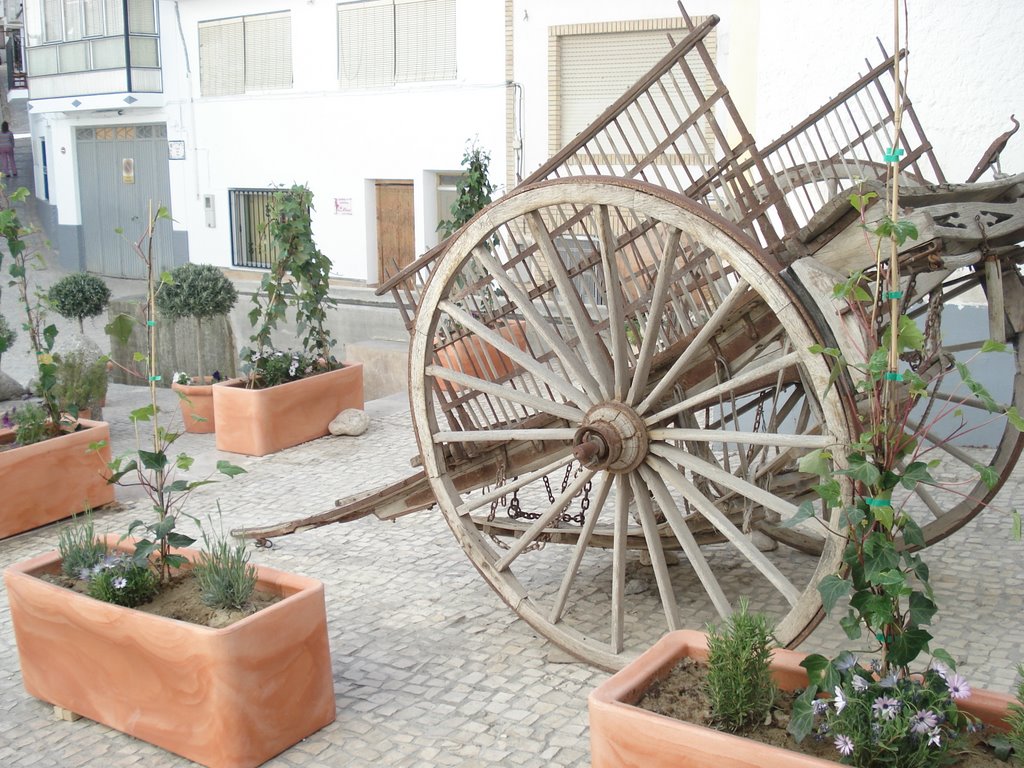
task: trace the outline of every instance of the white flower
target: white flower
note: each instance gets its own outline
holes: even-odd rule
[[[847,703],[843,692],[840,686],[835,686],[834,690],[835,694],[834,704],[836,709],[837,714],[841,713]]]
[[[856,692],[863,692],[867,690],[869,686],[868,680],[859,675],[854,675],[852,679],[852,686]]]

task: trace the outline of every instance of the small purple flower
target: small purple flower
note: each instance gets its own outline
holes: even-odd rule
[[[215,370],[212,375],[212,377],[213,381],[217,382],[221,381],[222,377],[221,372],[220,374],[219,370]]]
[[[900,702],[896,699],[890,697],[880,696],[873,703],[872,708],[879,719],[888,720],[894,719],[900,710]]]
[[[879,672],[881,669],[881,662],[877,659],[871,659],[870,666],[873,672]]]
[[[87,581],[91,578],[92,574],[92,569],[88,567],[84,567],[79,569],[78,575],[78,579],[82,581]]]
[[[835,737],[834,744],[837,751],[844,756],[848,756],[852,754],[854,750],[854,744],[852,739],[848,735],[840,734]]]
[[[10,411],[5,411],[0,419],[0,427],[10,429],[14,427],[13,416],[14,411],[13,409]]]
[[[943,679],[945,680],[949,673],[949,668],[943,663],[939,661],[935,660],[931,663],[931,668]]]
[[[878,681],[879,686],[884,689],[896,687],[899,677],[894,673]]]
[[[120,590],[125,588],[127,584],[127,580],[124,576],[113,578],[112,583],[113,588]]]
[[[954,673],[945,677],[946,682],[949,693],[952,699],[957,700],[967,699],[971,693],[971,689],[965,678],[958,673]]]
[[[869,687],[868,681],[860,675],[854,675],[852,679],[852,685],[855,691],[859,693],[866,691]]]
[[[928,745],[931,746],[941,746],[941,728],[935,727],[929,732]]]
[[[841,713],[847,704],[844,693],[840,686],[835,686],[834,690],[835,694],[834,704],[836,709],[837,714]]]
[[[911,731],[916,734],[922,735],[935,729],[938,723],[935,713],[929,710],[920,710],[911,716],[909,723]]]
[[[815,699],[812,705],[813,713],[815,715],[821,715],[825,713],[828,708],[828,704],[826,700],[822,699]]]

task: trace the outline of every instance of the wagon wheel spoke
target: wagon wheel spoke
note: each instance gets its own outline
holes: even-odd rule
[[[638,473],[629,476],[644,536],[650,556],[659,594],[664,611],[668,630],[673,631],[680,628],[680,623],[676,598],[669,573],[648,489],[644,485]]]
[[[574,580],[591,539],[592,535],[608,497],[613,483],[613,476],[605,474],[592,508],[593,512],[587,518],[574,547],[573,555],[564,575],[549,615],[549,619],[553,625],[560,620]]]
[[[578,408],[554,400],[533,395],[527,391],[500,384],[439,365],[431,365],[426,368],[427,375],[457,384],[467,389],[476,390],[555,417],[575,421],[582,419],[584,412]]]
[[[603,274],[607,291],[607,298],[609,317],[609,332],[613,365],[613,398],[621,401],[625,396],[629,383],[627,353],[627,341],[625,333],[625,318],[617,258],[617,239],[614,234],[608,206],[599,206],[597,224],[600,242]]]
[[[624,636],[626,555],[628,514],[631,495],[629,479],[622,474],[616,477],[617,490],[615,508],[611,604],[611,653],[616,654],[622,653]]]

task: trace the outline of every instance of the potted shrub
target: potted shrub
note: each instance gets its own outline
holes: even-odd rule
[[[95,358],[83,347],[53,355],[57,366],[54,392],[62,412],[86,418],[102,418],[102,408],[105,404],[108,385],[107,366],[105,358]]]
[[[109,439],[109,426],[105,423],[73,418],[63,414],[56,392],[58,367],[52,353],[58,329],[45,321],[45,310],[38,295],[30,288],[29,271],[42,267],[41,256],[28,250],[23,237],[26,232],[10,203],[23,201],[29,193],[22,188],[9,197],[0,184],[0,233],[5,239],[10,261],[7,271],[19,294],[24,312],[23,328],[27,334],[36,365],[40,406],[26,412],[23,405],[8,429],[0,429],[0,486],[3,490],[4,502],[0,518],[0,539],[71,515],[77,512],[111,503],[114,499],[113,488],[107,484],[106,462],[109,458],[109,448],[104,447],[97,453],[86,452],[91,443],[106,444]],[[6,256],[0,252],[0,265]]]
[[[196,375],[175,373],[171,385],[179,394],[185,431],[197,433],[215,432],[212,386],[221,379],[217,370],[207,377],[203,359],[202,324],[204,320],[226,315],[237,302],[237,292],[230,280],[216,266],[188,263],[174,269],[156,294],[156,305],[162,315],[171,320],[194,318],[196,326],[195,342],[196,348]]]
[[[151,403],[131,413],[136,426],[151,425],[152,444],[110,461],[111,483],[140,485],[152,502],[153,518],[133,521],[126,537],[96,539],[88,519],[62,533],[58,550],[9,567],[4,575],[25,688],[34,696],[214,768],[257,766],[334,719],[334,697],[322,583],[249,564],[244,545],[206,538],[207,549],[200,553],[185,548],[195,540],[178,529],[184,501],[210,479],[190,480],[178,476],[191,468],[191,456],[170,453],[179,435],[160,425],[156,396],[155,325],[150,325],[147,364]],[[228,627],[204,626],[144,611],[148,598],[177,584],[199,588],[204,603],[222,610],[246,608],[258,592],[272,603],[258,612],[247,611]],[[151,236],[148,249],[136,246],[150,270],[149,313],[154,314]],[[244,471],[222,460],[216,470],[230,478]],[[156,219],[168,217],[162,208]]]
[[[937,610],[926,563],[916,549],[926,544],[920,528],[893,492],[899,488],[912,491],[920,485],[941,486],[931,473],[929,423],[911,427],[910,414],[918,404],[929,406],[936,381],[924,381],[925,371],[939,379],[954,363],[936,340],[938,324],[922,329],[906,314],[898,248],[918,235],[912,223],[899,217],[898,154],[891,151],[893,167],[885,216],[876,224],[868,224],[864,213],[877,194],[851,195],[850,202],[860,212],[863,228],[877,239],[870,242],[875,258],[873,274],[855,273],[835,288],[834,295],[843,305],[844,325],[837,332],[838,347],[811,350],[834,359],[835,377],[845,373],[855,391],[860,419],[857,442],[834,452],[814,450],[800,460],[801,471],[819,476],[820,512],[813,501],[805,501],[786,526],[809,520],[846,534],[841,572],[824,576],[818,586],[826,616],[845,600],[841,628],[858,646],[857,654],[845,650],[832,659],[776,650],[772,668],[781,687],[803,691],[794,702],[789,724],[795,748],[812,734],[827,745],[828,757],[857,766],[914,766],[925,768],[954,764],[966,733],[976,726],[976,718],[992,728],[1006,730],[1011,697],[971,689],[947,653],[931,647],[930,625]],[[593,766],[674,765],[682,761],[695,766],[827,765],[832,763],[649,713],[639,714],[633,705],[652,682],[667,674],[681,657],[707,658],[707,642],[701,633],[673,633],[594,691],[589,701]],[[973,396],[994,412],[1001,410],[970,372],[969,363],[954,362],[963,388],[960,403],[956,397],[936,407],[954,410]],[[1002,413],[1017,429],[1024,428],[1020,415],[1011,408]],[[1006,350],[1006,345],[987,342],[977,354]],[[996,470],[978,465],[982,480]],[[946,441],[970,429],[965,422]],[[1018,533],[1021,518],[1013,513]]]
[[[335,341],[326,326],[326,310],[336,302],[329,295],[330,260],[317,249],[311,231],[312,192],[300,185],[275,192],[269,223],[270,233],[280,252],[269,272],[264,274],[259,291],[253,297],[254,309],[248,314],[254,329],[250,346],[241,351],[247,378],[239,382],[225,382],[214,386],[214,408],[218,450],[260,456],[327,435],[329,423],[341,410],[364,407],[362,364],[339,362],[332,353]],[[271,334],[291,310],[301,339],[301,349],[277,350],[272,343]]]

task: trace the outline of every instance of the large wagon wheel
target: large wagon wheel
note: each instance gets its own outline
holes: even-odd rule
[[[743,596],[776,620],[779,640],[790,645],[805,636],[820,618],[819,580],[839,566],[839,536],[828,535],[818,556],[783,549],[762,553],[748,534],[759,521],[795,514],[786,490],[772,487],[781,470],[793,475],[796,459],[811,449],[829,447],[842,462],[850,431],[837,388],[824,392],[829,373],[825,361],[807,350],[819,340],[816,325],[778,277],[777,264],[722,218],[676,194],[641,182],[594,178],[547,182],[511,193],[476,217],[442,257],[420,301],[410,356],[411,408],[424,468],[446,519],[473,563],[502,598],[537,631],[573,654],[611,670],[669,628],[696,627],[729,613]],[[460,491],[452,479],[460,463],[487,451],[508,456],[509,472],[481,495]],[[456,364],[453,353],[460,347],[467,359]]]

